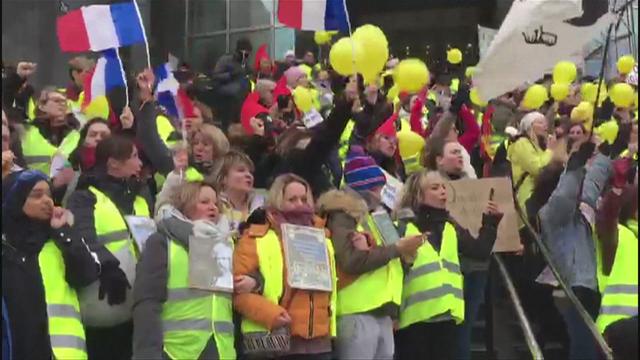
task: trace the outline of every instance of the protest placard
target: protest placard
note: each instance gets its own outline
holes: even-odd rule
[[[477,236],[482,223],[482,215],[488,203],[491,189],[494,189],[494,199],[504,213],[498,229],[498,235],[493,250],[495,252],[512,252],[520,250],[520,243],[518,229],[518,216],[515,209],[510,178],[505,177],[499,178],[465,179],[447,182],[447,209],[452,217],[463,227],[469,230],[473,236]]]
[[[233,292],[232,254],[233,252],[232,244],[229,238],[225,236],[189,236],[189,286],[193,288],[212,291]]]
[[[282,224],[282,234],[287,272],[287,279],[290,287],[300,289],[324,291],[332,292],[332,277],[324,230],[312,227],[300,226],[289,224]]]

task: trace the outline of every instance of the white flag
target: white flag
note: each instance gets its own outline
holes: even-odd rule
[[[526,82],[532,82],[542,77],[547,69],[551,68],[559,61],[568,60],[615,19],[615,14],[608,12],[608,0],[515,0],[510,10],[487,52],[478,65],[473,80],[481,98],[492,99],[516,88]]]

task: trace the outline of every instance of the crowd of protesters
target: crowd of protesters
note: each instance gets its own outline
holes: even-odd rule
[[[307,51],[300,62],[293,51],[274,62],[261,49],[250,66],[251,44],[242,39],[234,52],[223,56],[209,73],[197,74],[183,63],[174,74],[192,101],[183,118],[173,118],[156,102],[154,73],[148,68],[137,74],[128,107],[118,92],[83,106],[83,81],[94,65],[82,56],[69,62],[69,85],[65,88],[46,87],[36,91],[28,81],[38,67],[25,61],[3,69],[2,98],[2,237],[3,359],[223,359],[246,358],[319,359],[470,359],[473,325],[485,296],[492,250],[504,209],[489,199],[476,236],[447,212],[448,181],[496,176],[510,176],[521,219],[521,251],[506,255],[526,312],[542,345],[547,334],[564,331],[570,359],[593,359],[601,357],[592,335],[573,307],[564,298],[534,235],[548,248],[554,266],[601,331],[618,358],[637,358],[638,254],[637,227],[637,104],[618,108],[605,96],[595,112],[583,112],[580,87],[595,80],[584,75],[571,85],[571,94],[562,102],[551,99],[535,110],[522,105],[524,86],[481,105],[470,100],[472,73],[455,64],[431,76],[431,82],[417,93],[392,93],[394,58],[377,82],[365,84],[361,75],[341,77]],[[324,229],[334,285],[331,291],[294,288],[288,280],[282,235],[283,223]],[[196,289],[190,286],[190,239],[194,236],[227,237],[232,244],[233,293]],[[140,249],[126,220],[131,215],[153,219],[157,229]],[[392,217],[399,240],[388,244],[371,223],[378,212]],[[391,176],[404,184],[393,209],[383,202],[380,194]],[[301,110],[294,94],[299,87],[309,89],[318,122]],[[285,339],[286,345],[247,349],[248,338],[262,344]],[[622,75],[608,80],[609,87],[626,79]],[[554,315],[563,325],[554,329]],[[537,83],[550,86],[547,76]]]

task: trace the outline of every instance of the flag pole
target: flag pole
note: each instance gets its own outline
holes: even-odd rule
[[[351,43],[352,53],[352,60],[353,62],[354,76],[357,83],[357,77],[356,60],[355,55],[356,57],[355,46],[354,41],[352,37],[352,29],[349,12],[348,13],[348,8],[346,2],[346,0],[343,0],[343,6],[345,13],[348,27],[349,31],[349,38]]]
[[[150,53],[149,46],[145,28],[139,7],[137,3],[137,0],[132,0],[140,23],[142,28],[142,32],[144,40],[146,53],[147,61],[147,67],[151,70]]]
[[[114,49],[116,56],[117,59],[119,63],[121,72],[122,79],[124,83],[125,89],[125,107],[129,107],[129,92],[126,74],[124,68],[122,60],[119,54],[119,53],[118,49]]]

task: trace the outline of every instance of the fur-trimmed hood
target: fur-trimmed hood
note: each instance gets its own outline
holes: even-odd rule
[[[331,212],[342,211],[353,217],[358,223],[362,220],[368,212],[367,202],[354,191],[336,190],[330,190],[321,196],[318,200],[316,205],[318,213],[322,216],[325,216]]]

